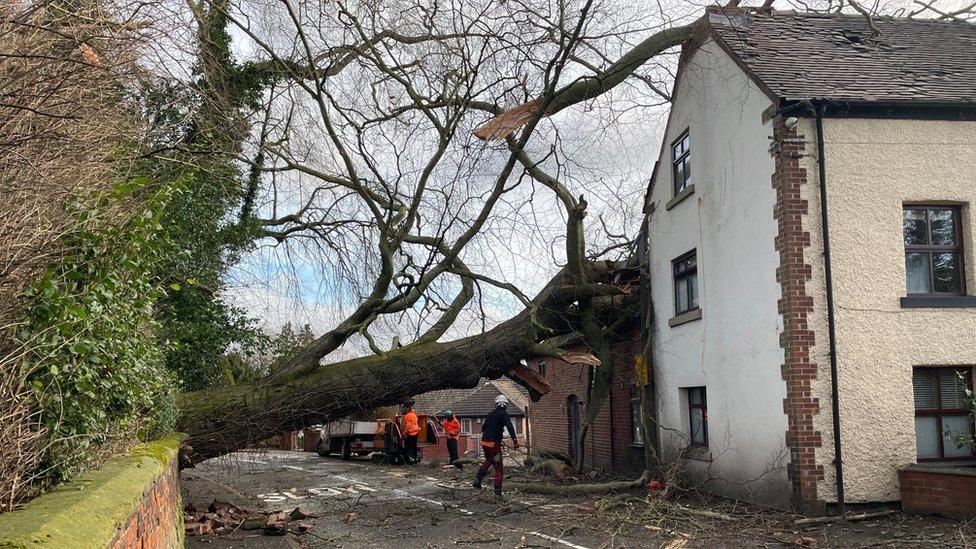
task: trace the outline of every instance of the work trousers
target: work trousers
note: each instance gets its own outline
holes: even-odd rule
[[[449,437],[446,441],[447,447],[449,454],[450,463],[454,463],[458,458],[458,440]]]
[[[416,463],[420,461],[418,453],[418,435],[407,435],[404,440],[404,446],[406,451],[408,463]]]
[[[494,490],[497,494],[501,494],[503,476],[504,478],[503,465],[502,446],[500,442],[490,441],[482,441],[482,449],[486,458],[480,467],[477,477],[479,482],[486,475],[489,468],[494,467],[494,474],[493,478]]]

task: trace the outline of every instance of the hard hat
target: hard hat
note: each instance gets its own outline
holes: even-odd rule
[[[505,407],[508,405],[509,401],[508,397],[504,395],[498,395],[495,399],[495,404],[496,406]]]
[[[452,418],[454,414],[453,413],[451,410],[446,410],[444,413],[445,416],[450,419],[451,418]]]

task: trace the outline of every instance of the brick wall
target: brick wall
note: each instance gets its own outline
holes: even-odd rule
[[[422,452],[424,459],[437,459],[446,462],[449,460],[449,453],[447,447],[447,438],[439,435],[437,445],[428,445],[422,446]],[[463,457],[466,452],[475,450],[474,440],[466,435],[461,435],[458,441],[458,451],[459,457]]]
[[[165,471],[148,489],[141,502],[128,519],[119,529],[115,537],[107,547],[114,549],[157,549],[182,547],[183,516],[178,481],[177,460],[173,459]]]
[[[903,509],[908,512],[922,514],[934,514],[953,517],[976,517],[976,471],[954,468],[938,468],[910,467],[899,471],[899,482]]]
[[[620,343],[613,348],[615,368],[610,397],[602,406],[595,422],[590,426],[585,443],[584,465],[586,469],[608,472],[624,473],[638,471],[643,468],[643,452],[641,448],[631,446],[630,389],[634,379],[633,364],[634,353],[640,348],[636,334],[632,340]],[[569,397],[574,394],[581,403],[581,422],[584,418],[588,378],[588,366],[569,364],[560,360],[546,358],[546,380],[552,387],[550,391],[530,407],[530,418],[532,431],[532,449],[550,451],[570,455]],[[529,367],[538,371],[539,358],[529,362]]]
[[[779,342],[785,353],[785,361],[782,367],[782,376],[786,384],[787,396],[784,400],[784,410],[788,420],[786,444],[790,451],[789,475],[793,486],[793,505],[797,510],[815,514],[823,511],[823,503],[818,499],[817,484],[824,476],[823,466],[816,463],[816,449],[821,446],[821,433],[814,428],[813,417],[820,412],[819,400],[811,395],[811,385],[817,375],[817,365],[811,360],[811,348],[814,343],[814,332],[808,324],[808,316],[813,310],[813,299],[807,292],[806,283],[812,275],[812,267],[804,261],[804,249],[810,246],[810,234],[804,229],[803,218],[810,213],[807,201],[801,198],[801,186],[807,183],[807,172],[799,163],[804,151],[803,137],[797,135],[795,129],[786,128],[781,117],[776,117],[774,129],[779,145],[774,153],[775,169],[772,180],[777,197],[773,215],[779,227],[774,243],[781,259],[775,275],[783,293],[778,303],[779,313],[783,315],[784,328]]]

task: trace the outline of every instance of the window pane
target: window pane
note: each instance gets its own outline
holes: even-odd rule
[[[675,192],[677,193],[685,189],[684,162],[678,162],[675,167]]]
[[[704,419],[703,410],[699,408],[690,409],[691,427],[691,442],[694,444],[705,444]]]
[[[938,439],[938,426],[936,417],[926,416],[928,417],[915,417],[915,423],[917,454],[917,458],[921,459],[928,458],[939,458]]]
[[[699,307],[698,284],[698,280],[697,273],[688,276],[688,284],[690,289],[689,304],[689,309],[693,309]]]
[[[689,403],[693,405],[697,405],[699,406],[703,404],[702,393],[702,388],[689,388],[688,393]]]
[[[971,430],[971,424],[968,416],[942,416],[943,434],[943,445],[944,453],[946,458],[957,457],[967,457],[972,455],[971,446],[966,442],[970,440]],[[957,447],[956,440],[961,435],[966,437],[962,448]]]
[[[690,158],[690,154],[683,160],[684,170],[684,182],[686,187],[691,181],[691,171]]]
[[[951,246],[955,244],[955,234],[954,211],[951,209],[934,209],[929,211],[931,227],[932,244],[939,245]]]
[[[903,212],[903,228],[904,240],[906,245],[922,245],[927,244],[926,218],[924,210],[906,209]]]
[[[961,380],[955,371],[939,371],[940,397],[940,408],[945,409],[961,409],[966,408],[965,382]]]
[[[935,393],[935,384],[933,372],[929,372],[917,369],[913,374],[913,378],[914,400],[916,409],[934,409],[938,407],[938,404]]]
[[[688,278],[683,278],[676,281],[676,308],[678,313],[679,313],[689,310],[688,299],[688,292],[687,288],[688,282]]]
[[[906,253],[906,280],[907,292],[910,294],[927,293],[931,293],[929,261],[930,257],[928,253]]]
[[[685,151],[689,151],[690,149],[690,133],[686,135],[682,141],[683,150]]]
[[[961,284],[960,269],[958,255],[954,253],[947,252],[932,254],[933,268],[933,272],[935,280],[935,291],[947,293],[961,293]]]

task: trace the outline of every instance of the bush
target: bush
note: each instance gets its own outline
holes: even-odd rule
[[[46,480],[64,480],[114,450],[131,443],[135,437],[150,438],[170,430],[176,421],[175,385],[163,362],[164,343],[157,339],[158,324],[154,317],[154,304],[164,291],[159,284],[155,268],[168,244],[160,220],[163,205],[179,190],[172,188],[155,191],[134,201],[133,193],[146,194],[146,181],[137,181],[97,198],[93,208],[90,200],[79,200],[70,207],[78,229],[62,239],[66,253],[26,290],[28,306],[18,337],[28,351],[23,372],[29,383],[47,441],[41,468]],[[101,216],[123,204],[135,202],[143,206],[120,225],[101,222]]]

